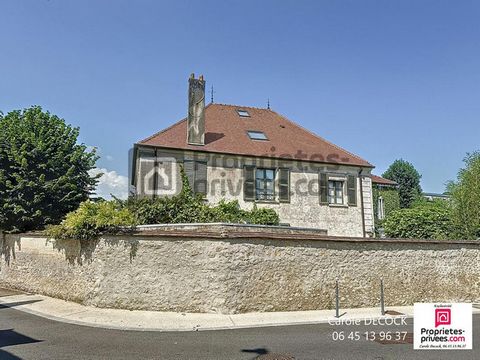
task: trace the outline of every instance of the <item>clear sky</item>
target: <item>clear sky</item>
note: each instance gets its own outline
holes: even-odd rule
[[[190,73],[204,74],[208,86],[215,85],[215,102],[264,107],[268,97],[273,109],[376,165],[375,173],[380,174],[397,158],[403,158],[413,163],[422,174],[422,185],[425,191],[442,193],[446,181],[454,178],[465,154],[480,148],[480,1],[377,0],[331,1],[133,1],[1,0],[0,5],[0,109],[4,112],[37,104],[81,128],[81,142],[101,149],[98,167],[109,172],[100,191],[120,193],[126,184],[128,151],[132,144],[184,117],[187,111],[187,80]]]

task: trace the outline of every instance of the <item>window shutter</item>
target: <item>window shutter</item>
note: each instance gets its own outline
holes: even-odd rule
[[[196,161],[195,164],[195,173],[194,192],[197,193],[205,195],[207,194],[207,163],[202,161]]]
[[[329,203],[328,202],[328,177],[326,173],[319,173],[319,186],[320,200],[320,204],[324,205]]]
[[[246,166],[245,168],[244,166],[244,200],[247,201],[254,201],[255,199],[255,167],[250,166]]]
[[[357,206],[357,190],[356,192],[357,185],[356,187],[357,180],[356,176],[352,175],[348,175],[347,178],[347,187],[348,205],[353,206]]]
[[[285,168],[280,168],[279,171],[279,201],[282,202],[290,202],[290,170]]]
[[[184,167],[185,175],[187,176],[191,189],[194,190],[195,172],[195,162],[192,160],[184,160]]]

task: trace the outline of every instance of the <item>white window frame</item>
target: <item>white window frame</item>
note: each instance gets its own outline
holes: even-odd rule
[[[265,202],[274,202],[276,198],[276,182],[277,178],[276,169],[272,168],[255,168],[255,197],[256,201]],[[271,189],[272,193],[270,194],[270,198],[268,198],[268,194],[266,193],[268,189],[268,183],[271,183]],[[265,176],[267,171],[271,171],[273,175],[272,179],[269,179]],[[262,172],[264,176],[261,178],[257,177],[257,172]],[[261,187],[257,186],[259,182],[264,185]]]
[[[327,191],[328,203],[329,205],[344,206],[345,204],[345,180],[341,179],[329,178],[328,180],[327,187]],[[331,192],[331,191],[333,190],[334,191],[333,196]],[[340,194],[338,194],[338,191],[340,191]],[[337,202],[340,200],[342,202]],[[333,183],[333,187],[331,186]]]
[[[377,212],[377,216],[379,220],[383,220],[385,217],[385,204],[384,199],[381,195],[378,199],[378,205]]]

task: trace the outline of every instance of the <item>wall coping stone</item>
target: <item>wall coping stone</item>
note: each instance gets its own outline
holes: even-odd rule
[[[403,243],[419,244],[462,245],[469,245],[480,246],[480,240],[447,240],[425,239],[380,238],[358,237],[332,236],[327,235],[327,231],[322,229],[279,226],[272,226],[245,224],[219,223],[190,223],[188,224],[165,224],[145,225],[137,226],[137,231],[130,234],[105,235],[109,237],[114,236],[126,236],[156,238],[183,238],[212,240],[217,239],[232,239],[245,240],[260,239],[273,240],[322,241],[348,243],[402,244]],[[44,238],[47,236],[41,231],[36,231],[18,234],[5,234],[8,236],[22,236]]]

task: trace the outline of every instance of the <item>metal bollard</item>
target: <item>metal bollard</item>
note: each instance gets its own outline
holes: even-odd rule
[[[334,317],[338,318],[340,317],[339,310],[339,282],[337,278],[336,280],[336,316]]]
[[[384,297],[384,286],[383,277],[380,282],[380,296],[381,314],[382,316],[385,315]]]

